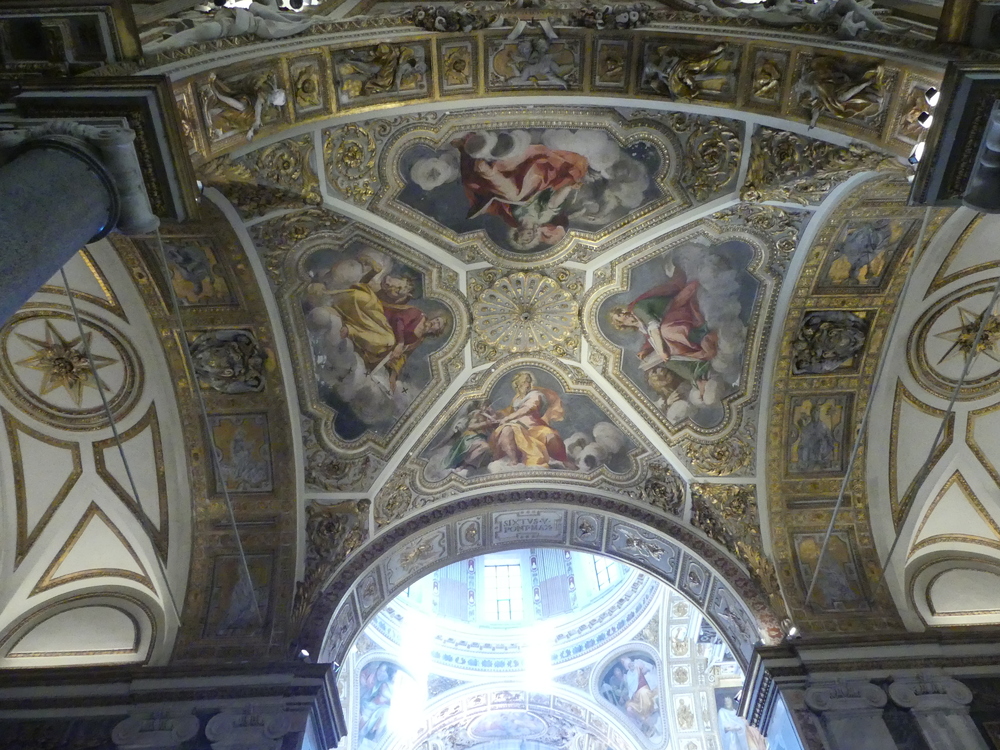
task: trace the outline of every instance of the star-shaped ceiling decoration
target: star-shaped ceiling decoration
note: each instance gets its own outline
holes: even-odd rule
[[[936,334],[936,337],[953,343],[937,363],[940,364],[953,355],[960,353],[966,356],[972,350],[978,329],[983,323],[983,318],[990,312],[986,310],[978,314],[969,311],[959,305],[958,309],[961,325],[955,328]],[[976,354],[983,354],[1000,363],[1000,358],[997,354],[997,345],[1000,341],[1000,316],[991,313],[985,323],[982,334],[976,348]]]
[[[43,396],[61,387],[65,389],[77,407],[81,407],[84,388],[102,388],[106,391],[110,390],[107,384],[100,380],[95,371],[117,363],[116,359],[96,354],[91,351],[92,367],[86,353],[91,347],[92,333],[85,333],[85,342],[78,337],[68,341],[57,331],[50,321],[46,321],[45,341],[16,333],[18,338],[34,350],[32,355],[14,364],[43,372],[39,395]]]

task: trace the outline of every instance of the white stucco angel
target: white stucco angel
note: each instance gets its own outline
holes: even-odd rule
[[[236,7],[223,7],[207,13],[196,13],[176,21],[180,28],[171,29],[161,28],[167,35],[159,40],[143,44],[143,52],[148,55],[181,48],[207,41],[244,35],[251,35],[264,40],[280,39],[302,33],[316,22],[316,18],[297,16],[290,12],[280,10],[277,0],[252,1],[246,8]]]
[[[797,0],[776,0],[772,3],[758,2],[742,2],[734,4],[718,0],[684,0],[683,4],[693,6],[691,10],[721,17],[753,18],[769,25],[786,26],[808,23],[838,23],[838,37],[845,39],[854,39],[863,31],[899,31],[900,29],[888,25],[878,18],[872,9],[872,0],[818,0],[814,3]]]

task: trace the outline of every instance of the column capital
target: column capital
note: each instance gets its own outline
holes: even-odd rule
[[[849,681],[837,680],[833,681],[816,682],[810,685],[805,692],[804,699],[807,706],[816,712],[881,710],[887,703],[886,692],[870,682],[862,680],[853,680]]]
[[[285,711],[280,707],[251,707],[241,711],[229,710],[221,712],[210,719],[205,727],[205,736],[211,741],[213,750],[277,750],[281,749],[283,736],[294,729],[292,715]]]
[[[127,234],[144,234],[152,232],[159,226],[159,220],[153,213],[147,193],[138,156],[134,147],[135,133],[124,124],[104,123],[97,125],[62,119],[38,121],[22,121],[9,124],[14,126],[0,131],[0,152],[6,151],[13,154],[32,147],[45,147],[57,141],[79,145],[84,153],[79,155],[93,160],[91,167],[109,186],[120,207],[114,223],[108,230],[116,228]]]
[[[131,715],[117,724],[113,729],[111,734],[112,740],[118,750],[168,750],[179,747],[197,734],[200,728],[200,720],[190,713],[173,715],[166,711],[149,711]]]
[[[961,682],[946,675],[929,673],[916,676],[898,677],[889,685],[888,692],[893,702],[902,707],[918,710],[928,710],[943,709],[954,710],[960,707],[965,708],[972,702],[973,696],[972,691]]]

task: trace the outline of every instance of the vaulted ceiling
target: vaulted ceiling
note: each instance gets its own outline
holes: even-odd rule
[[[742,661],[757,639],[778,640],[787,618],[808,634],[996,622],[998,457],[987,440],[996,399],[992,327],[933,454],[931,449],[969,347],[968,324],[985,310],[996,276],[990,220],[962,210],[911,208],[905,156],[924,133],[914,119],[927,86],[940,84],[943,60],[919,37],[889,48],[876,36],[832,46],[822,29],[786,31],[671,11],[643,30],[600,30],[562,22],[557,11],[521,11],[525,24],[444,34],[425,32],[403,17],[332,18],[286,40],[223,38],[150,54],[141,67],[108,66],[104,73],[168,73],[188,150],[204,188],[199,220],[92,246],[65,269],[101,369],[83,380],[66,381],[57,350],[81,349],[57,278],[0,330],[4,539],[0,656],[13,665],[198,659],[287,654],[292,642],[339,659],[383,605],[432,570],[472,555],[534,545],[589,550],[628,562],[689,595]],[[100,401],[100,377],[136,487],[131,486]],[[85,620],[92,640],[67,650]]]

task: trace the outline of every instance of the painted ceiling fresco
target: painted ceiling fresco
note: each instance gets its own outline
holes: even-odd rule
[[[36,537],[71,508],[62,554],[92,531],[139,521],[130,544],[144,553],[99,574],[160,591],[155,561],[185,559],[166,500],[189,483],[195,502],[190,581],[175,652],[185,658],[228,657],[295,641],[342,663],[354,748],[615,749],[750,750],[752,732],[734,710],[735,691],[755,643],[780,641],[790,624],[818,634],[996,621],[993,610],[974,610],[953,591],[996,584],[998,454],[991,446],[1000,380],[989,341],[935,450],[928,444],[963,365],[970,327],[997,314],[984,311],[996,259],[982,251],[992,226],[956,212],[909,207],[906,155],[919,140],[923,96],[942,79],[922,41],[890,53],[865,40],[840,49],[814,27],[773,31],[742,14],[716,28],[652,2],[656,22],[621,21],[618,29],[529,3],[509,3],[502,19],[439,35],[430,13],[403,16],[398,2],[333,0],[281,41],[227,36],[171,46],[165,23],[136,69],[167,74],[179,109],[178,133],[204,187],[200,221],[162,228],[163,269],[156,237],[113,240],[149,315],[125,317],[99,280],[76,294],[89,318],[78,337],[52,285],[3,328],[0,391],[12,476],[49,454],[66,486],[0,486],[14,501],[15,565],[37,554]],[[528,583],[520,609],[546,653],[527,650],[523,631],[479,621],[481,570],[522,554]],[[95,399],[102,392],[133,445],[152,456],[144,505],[122,483]],[[247,555],[245,573],[226,530],[223,499],[232,494]],[[877,541],[900,533],[898,576],[883,579]],[[587,596],[588,576],[612,575],[595,554],[629,570],[602,594]],[[37,624],[19,602],[0,659]],[[49,557],[31,596],[69,585],[56,559]],[[89,506],[73,500],[80,471],[110,488]],[[91,373],[66,376],[88,336],[96,354]],[[168,485],[171,449],[191,455],[181,484]],[[887,350],[904,363],[879,382],[879,363]],[[206,435],[197,434],[193,395],[205,399]],[[409,600],[429,575],[430,612]],[[166,315],[172,290],[187,331]],[[943,553],[956,541],[976,551],[961,559]],[[143,391],[158,377],[174,401]],[[538,692],[529,665],[551,667]],[[193,352],[190,372],[182,364],[183,335]],[[928,461],[900,442],[911,432]],[[434,627],[408,626],[432,614]],[[410,642],[428,631],[438,642]]]
[[[337,568],[368,538],[450,498],[512,487],[574,487],[621,497],[664,517],[682,518],[723,546],[750,572],[755,598],[785,612],[778,581],[800,592],[816,572],[824,613],[875,613],[855,528],[836,529],[834,554],[817,567],[817,520],[787,526],[792,535],[773,539],[794,563],[778,569],[765,552],[757,499],[778,502],[774,479],[782,476],[789,502],[843,476],[860,399],[848,387],[803,387],[813,378],[868,377],[867,358],[882,303],[918,239],[914,213],[839,210],[833,224],[825,197],[846,182],[860,184],[882,171],[880,186],[904,183],[900,168],[873,151],[707,114],[646,109],[544,104],[367,114],[204,164],[203,177],[241,216],[278,304],[296,376],[307,496],[321,516],[335,517],[342,548],[321,569]],[[798,384],[782,405],[784,462],[763,481],[760,441],[775,413],[763,410],[770,341],[790,335],[788,371]],[[774,327],[780,299],[806,293],[819,300],[853,294],[863,303],[845,308],[812,302],[796,312],[792,335]],[[321,593],[316,581],[300,595],[304,607]],[[437,553],[416,545],[415,561]],[[797,276],[810,251],[810,277]]]

